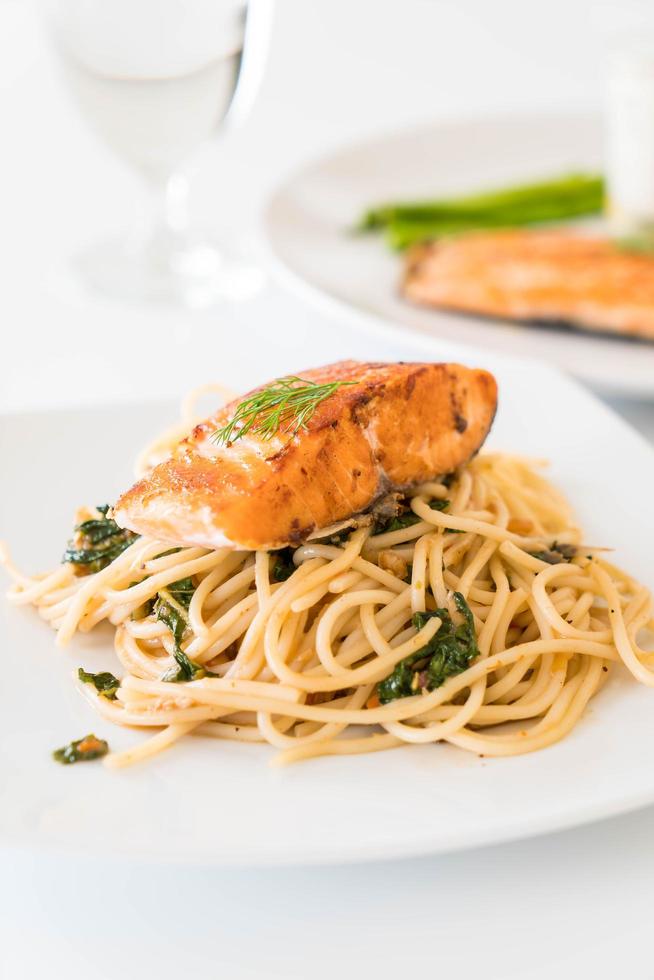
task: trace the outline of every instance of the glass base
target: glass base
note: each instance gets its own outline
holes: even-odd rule
[[[206,239],[189,240],[166,235],[144,244],[133,240],[116,238],[97,243],[73,258],[74,269],[88,287],[111,298],[132,303],[141,302],[197,309],[202,309],[224,301],[237,302],[249,299],[263,286],[264,273],[243,255],[228,253],[216,242]]]

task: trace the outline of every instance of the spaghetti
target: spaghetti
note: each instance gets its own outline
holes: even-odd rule
[[[187,547],[172,550],[164,541],[138,537],[104,568],[85,576],[70,562],[45,575],[26,576],[5,560],[14,582],[8,596],[14,604],[31,604],[56,630],[59,645],[107,620],[115,626],[115,651],[124,673],[110,697],[85,682],[83,689],[103,717],[117,724],[160,731],[131,749],[106,756],[105,765],[117,768],[151,756],[188,734],[269,743],[279,750],[273,761],[284,763],[317,756],[377,751],[409,743],[447,742],[485,756],[507,756],[543,748],[569,734],[616,664],[622,663],[638,681],[654,687],[653,653],[642,649],[639,632],[652,626],[652,598],[646,588],[602,558],[601,551],[583,546],[566,501],[538,473],[541,464],[502,454],[482,454],[448,480],[421,484],[405,500],[407,519],[394,529],[370,522],[343,529],[329,529],[282,556],[289,566],[280,570],[280,553]],[[462,609],[469,614],[475,655],[453,665],[441,657],[439,680],[435,682],[431,658],[448,630],[453,651],[460,652],[466,627]],[[407,682],[397,696],[384,696],[389,676]],[[100,511],[83,510],[79,520],[100,520]],[[179,677],[179,659],[193,666],[191,675]],[[166,452],[166,438],[155,445],[155,456]],[[152,452],[141,459],[141,470],[151,462]]]

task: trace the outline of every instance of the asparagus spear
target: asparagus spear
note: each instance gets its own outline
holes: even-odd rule
[[[543,202],[525,207],[509,207],[479,215],[469,214],[415,221],[403,219],[395,219],[386,226],[386,236],[389,242],[394,248],[403,249],[416,242],[451,234],[486,228],[508,228],[563,220],[601,212],[601,205],[591,196],[580,197],[576,200]]]
[[[572,174],[551,180],[446,200],[390,204],[369,210],[363,217],[359,226],[361,230],[387,229],[396,248],[427,237],[475,228],[506,226],[566,218],[600,212],[603,203],[604,183],[601,176],[590,174]]]
[[[378,228],[395,219],[421,220],[461,213],[482,213],[493,212],[508,206],[523,206],[538,202],[575,198],[587,193],[595,199],[601,199],[603,194],[603,181],[600,176],[585,174],[571,174],[550,180],[491,191],[485,193],[432,201],[393,203],[369,210],[361,221],[361,228]]]

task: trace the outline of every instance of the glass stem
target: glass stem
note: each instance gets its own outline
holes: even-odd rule
[[[145,207],[128,240],[128,250],[134,256],[149,264],[159,267],[170,266],[172,254],[183,246],[187,238],[189,225],[188,210],[189,182],[184,174],[174,173],[163,181],[148,183],[149,196]]]
[[[170,176],[166,182],[164,192],[163,223],[172,234],[178,236],[187,236],[189,224],[189,182],[187,177],[179,172]]]

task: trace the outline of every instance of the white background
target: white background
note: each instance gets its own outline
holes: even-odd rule
[[[48,975],[75,978],[214,976],[229,978],[437,975],[498,978],[652,976],[650,908],[654,892],[653,810],[547,838],[441,858],[355,868],[253,872],[163,868],[5,852],[0,881],[0,964],[12,980]],[[0,409],[9,411],[177,395],[198,382],[219,377],[237,388],[254,373],[262,378],[341,356],[379,356],[373,342],[307,308],[272,283],[249,305],[192,315],[124,309],[86,296],[66,274],[66,257],[84,242],[126,224],[142,194],[136,179],[87,132],[59,87],[32,6],[27,0],[0,0],[0,329],[2,336]],[[248,235],[262,201],[275,183],[305,160],[350,139],[415,122],[521,109],[587,108],[601,105],[605,54],[618,37],[654,31],[647,3],[609,3],[575,0],[279,0],[265,83],[248,125],[200,154],[193,203],[195,213],[227,234]],[[645,431],[654,431],[652,406],[624,402],[617,406]],[[206,814],[220,834],[220,813]]]

